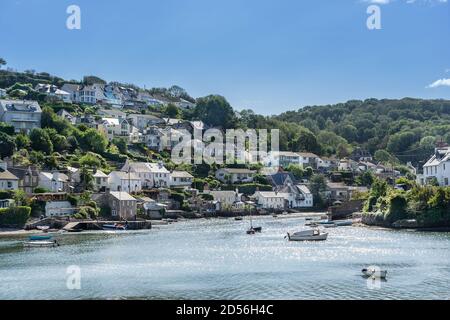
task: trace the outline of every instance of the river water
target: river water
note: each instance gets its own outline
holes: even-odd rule
[[[255,223],[263,227],[262,234],[246,235],[249,221],[235,221],[231,219],[217,219],[188,221],[155,227],[151,230],[109,233],[101,232],[55,235],[62,246],[55,248],[40,248],[26,249],[22,247],[23,238],[10,238],[0,237],[0,299],[450,299],[450,234],[383,230],[360,227],[343,227],[327,229],[329,233],[328,240],[323,242],[289,242],[283,238],[287,231],[295,231],[304,223],[303,219],[287,219],[267,217],[257,219]],[[360,269],[369,265],[375,265],[388,270],[387,282],[369,281],[362,277]],[[81,289],[68,289],[68,279],[67,268],[74,265],[79,267]]]

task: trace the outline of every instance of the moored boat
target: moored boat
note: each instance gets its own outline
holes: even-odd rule
[[[333,223],[337,226],[350,226],[354,223],[353,222],[352,220],[338,220]]]
[[[24,242],[24,246],[27,247],[55,247],[59,246],[58,242],[55,240],[49,241],[51,240],[36,240],[34,241],[28,241]]]
[[[385,279],[387,275],[387,270],[380,270],[379,268],[369,267],[368,268],[364,268],[361,270],[364,276],[369,277],[371,277]]]
[[[296,232],[291,234],[287,233],[288,240],[291,241],[322,241],[327,239],[328,233],[324,232],[317,228],[312,228],[314,229],[309,229]]]
[[[127,226],[122,224],[115,223],[113,224],[104,224],[102,227],[103,230],[116,230],[123,231],[127,230]]]
[[[51,240],[52,238],[52,236],[48,235],[33,235],[29,237],[29,240],[32,241],[38,241]]]

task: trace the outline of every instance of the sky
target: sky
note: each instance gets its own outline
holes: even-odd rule
[[[414,97],[450,99],[450,0],[113,0],[0,0],[0,54],[7,62],[7,66],[19,70],[33,69],[39,72],[44,71],[68,79],[80,79],[85,75],[96,75],[108,81],[131,83],[149,88],[178,85],[186,89],[194,98],[216,93],[225,96],[236,110],[249,109],[265,115],[275,114],[309,105],[333,104],[353,99]],[[66,22],[70,15],[66,11],[69,5],[78,5],[81,13],[81,29],[67,29]],[[372,4],[380,8],[381,29],[368,29],[366,21],[371,15],[367,10]]]

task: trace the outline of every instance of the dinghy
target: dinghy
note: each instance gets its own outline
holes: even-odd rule
[[[289,240],[290,241],[323,241],[327,239],[328,233],[324,232],[317,228],[312,228],[314,229],[310,229],[296,232],[291,234],[287,232],[287,236]]]

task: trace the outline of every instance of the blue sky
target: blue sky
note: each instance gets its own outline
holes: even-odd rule
[[[19,70],[32,69],[49,72],[65,78],[78,79],[87,74],[95,74],[109,81],[114,80],[150,87],[177,84],[196,97],[213,93],[224,95],[236,109],[251,108],[261,114],[274,114],[308,105],[344,102],[350,99],[416,97],[450,99],[450,3],[445,0],[212,0],[0,0],[0,56],[6,59],[9,66]],[[378,3],[381,9],[382,30],[369,30],[366,26],[367,15],[366,10],[371,3]],[[67,30],[66,25],[66,7],[76,3],[81,9],[81,30]]]

